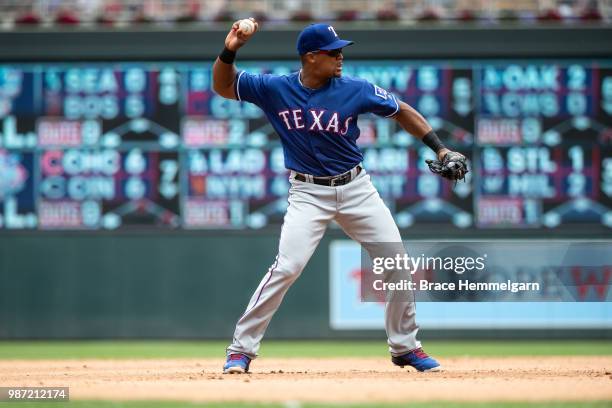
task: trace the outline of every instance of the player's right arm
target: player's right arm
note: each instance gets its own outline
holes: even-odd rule
[[[258,29],[258,24],[253,18],[249,18],[254,22],[255,30],[250,34],[243,33],[239,26],[239,21],[234,22],[231,29],[225,39],[225,47],[222,53],[216,60],[213,67],[213,89],[219,95],[229,99],[237,99],[234,88],[234,83],[236,79],[237,71],[233,62],[235,55],[239,48],[243,46]]]

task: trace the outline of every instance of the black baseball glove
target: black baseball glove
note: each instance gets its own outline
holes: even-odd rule
[[[469,171],[467,163],[467,158],[461,154],[457,152],[450,151],[443,157],[442,161],[436,160],[425,160],[432,172],[453,181],[465,180],[465,176]]]

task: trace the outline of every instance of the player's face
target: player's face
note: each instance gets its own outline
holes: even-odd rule
[[[343,59],[342,49],[337,49],[333,50],[320,50],[313,52],[315,58],[315,62],[317,66],[317,70],[321,75],[323,77],[341,77],[342,73],[342,69]]]

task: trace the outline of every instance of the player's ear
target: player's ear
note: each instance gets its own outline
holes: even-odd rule
[[[302,63],[311,63],[311,64],[315,62],[315,57],[314,53],[309,53],[311,52],[304,54],[302,57]]]

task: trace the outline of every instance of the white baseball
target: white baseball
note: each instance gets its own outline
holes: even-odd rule
[[[243,34],[248,35],[252,34],[254,32],[255,28],[255,24],[249,19],[244,19],[240,21],[239,25],[239,29]]]

